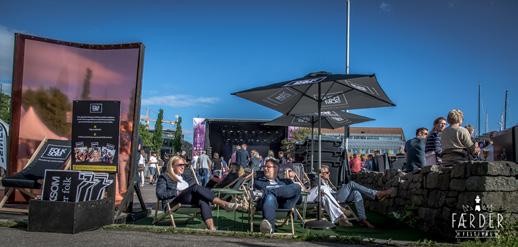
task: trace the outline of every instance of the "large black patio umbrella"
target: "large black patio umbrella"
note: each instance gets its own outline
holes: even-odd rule
[[[317,119],[321,119],[322,111],[350,109],[371,108],[389,106],[396,106],[385,93],[377,81],[375,75],[341,74],[331,74],[327,72],[316,72],[294,80],[277,83],[266,86],[254,88],[234,93],[233,94],[281,112],[286,115],[292,115],[308,113],[317,113]],[[322,121],[318,121],[318,136],[319,140],[318,145],[318,165],[319,163],[318,187],[319,195],[321,182],[320,174],[321,166],[321,127]],[[328,228],[331,226],[320,220],[320,200],[318,200],[318,219],[310,224],[316,228]]]
[[[277,126],[285,126],[304,127],[311,128],[311,172],[314,172],[313,168],[314,160],[314,126],[319,125],[323,128],[330,129],[334,129],[355,124],[374,120],[374,119],[350,113],[338,110],[339,111],[326,111],[321,113],[322,119],[320,124],[317,117],[318,113],[307,114],[299,115],[283,115],[271,121],[264,124],[264,125]]]

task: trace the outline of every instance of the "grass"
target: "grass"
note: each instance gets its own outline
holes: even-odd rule
[[[356,225],[350,228],[335,227],[335,229],[323,230],[313,230],[303,228],[299,221],[295,221],[295,231],[296,239],[310,241],[335,241],[349,243],[356,243],[372,239],[379,239],[387,241],[397,240],[398,241],[414,241],[427,240],[429,236],[417,230],[396,222],[392,219],[376,213],[368,213],[369,221],[378,228],[372,229]],[[248,214],[242,214],[238,212],[234,221],[234,214],[230,212],[220,211],[219,218],[216,218],[216,211],[213,212],[215,222],[219,231],[225,236],[231,232],[233,236],[254,237],[263,236],[259,233],[259,223],[262,217],[259,214],[255,216],[254,233],[249,233]],[[134,223],[134,226],[146,227],[153,232],[164,232],[192,233],[196,233],[200,232],[206,235],[205,225],[199,216],[187,222],[188,215],[175,214],[177,228],[173,230],[169,225],[168,217],[164,219],[156,226],[151,226],[153,218],[149,217],[140,220]],[[273,236],[283,236],[280,238],[292,238],[287,234],[291,233],[290,225],[286,225],[277,229],[277,233],[283,233],[280,235],[276,234]],[[120,229],[124,226],[116,226],[115,228]]]

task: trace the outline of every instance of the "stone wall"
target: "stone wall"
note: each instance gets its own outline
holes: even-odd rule
[[[504,213],[507,219],[518,220],[518,164],[511,162],[466,162],[466,163],[451,167],[428,166],[417,173],[406,173],[399,171],[387,171],[386,173],[370,172],[352,175],[352,180],[363,185],[377,189],[394,188],[396,193],[393,198],[382,201],[375,201],[365,200],[367,209],[384,214],[395,212],[399,215],[408,215],[415,227],[427,232],[449,238],[454,236],[454,230],[452,226],[452,213],[462,213],[473,209],[467,209],[466,205],[475,205],[475,199],[478,194],[482,203],[486,205],[492,205],[492,211]]]

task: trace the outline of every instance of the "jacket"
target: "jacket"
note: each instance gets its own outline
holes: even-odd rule
[[[177,190],[177,186],[178,182],[175,181],[169,177],[166,173],[162,173],[158,178],[156,185],[156,195],[159,200],[168,201],[168,202],[175,198],[178,194]],[[190,185],[188,186],[192,186],[195,182],[192,177],[185,174],[182,174],[182,178]]]

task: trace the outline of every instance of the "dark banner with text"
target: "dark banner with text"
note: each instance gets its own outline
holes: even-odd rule
[[[116,174],[118,167],[119,133],[120,111],[120,101],[73,101],[73,108],[72,137],[72,145],[74,152],[73,163],[73,170],[107,172]]]
[[[98,200],[102,199],[106,188],[113,183],[113,179],[109,179],[109,173],[103,173],[85,172],[77,171],[52,170],[46,170],[45,174],[42,197],[42,200],[52,201],[75,202]]]

